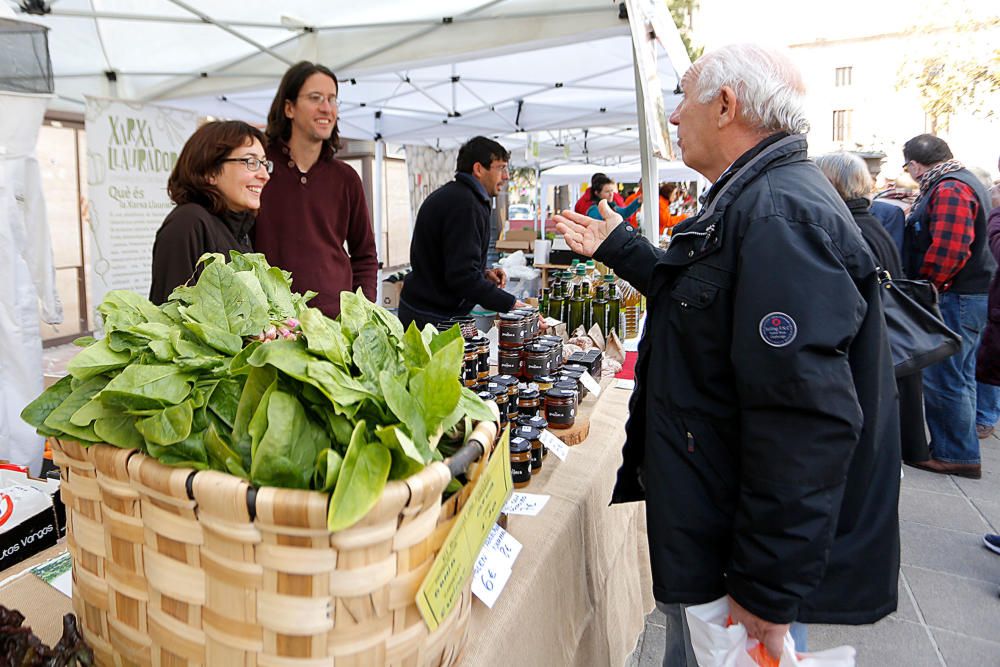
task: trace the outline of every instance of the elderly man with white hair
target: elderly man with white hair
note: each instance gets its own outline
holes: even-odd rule
[[[707,53],[681,79],[685,98],[671,116],[684,162],[713,182],[697,215],[676,226],[669,249],[662,251],[631,230],[608,208],[600,222],[568,211],[556,219],[572,250],[601,260],[646,295],[649,309],[636,367],[636,383],[613,502],[645,501],[655,598],[669,620],[665,665],[694,664],[681,607],[728,595],[732,617],[776,657],[791,625],[800,651],[804,646],[804,623],[868,624],[896,610],[899,561],[898,502],[900,450],[895,381],[873,258],[843,201],[807,154],[804,91],[799,72],[787,57],[753,45],[736,45]]]

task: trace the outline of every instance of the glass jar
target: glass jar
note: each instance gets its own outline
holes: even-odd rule
[[[527,323],[523,317],[515,313],[504,313],[499,316],[498,322],[499,338],[499,347],[503,349],[511,349],[523,347],[526,337]]]
[[[486,403],[495,403],[494,399],[494,395],[491,391],[485,390],[478,391],[477,394],[478,398],[479,398]]]
[[[528,385],[519,390],[517,402],[518,422],[526,416],[531,417],[537,415],[540,409],[541,404],[540,391],[533,385]]]
[[[458,324],[462,335],[467,340],[475,339],[479,334],[474,317],[469,316],[454,317],[454,322]]]
[[[512,421],[517,418],[518,414],[517,407],[518,383],[518,378],[510,375],[498,375],[491,377],[491,386],[496,385],[506,388],[508,398],[507,409],[508,418]]]
[[[550,375],[544,375],[533,378],[533,383],[537,385],[539,391],[543,393],[552,387],[557,378]]]
[[[520,377],[522,373],[522,356],[523,346],[516,346],[514,347],[501,347],[498,352],[498,369],[501,374]]]
[[[577,401],[576,394],[572,391],[555,387],[545,393],[545,417],[551,429],[568,429],[575,424]]]
[[[531,446],[531,442],[521,437],[511,437],[509,445],[510,447],[510,460],[511,476],[514,488],[525,488],[530,482],[532,474],[531,467],[532,461]]]
[[[479,372],[478,352],[476,344],[466,343],[464,347],[463,362],[463,385],[470,388],[476,385],[479,381],[478,370]]]
[[[584,399],[587,395],[587,389],[578,380],[574,379],[570,376],[563,376],[557,379],[552,388],[556,388],[571,391],[577,396],[577,401],[578,403]]]
[[[548,423],[542,416],[538,415],[530,417],[522,414],[517,420],[517,425],[530,427],[539,431],[539,433],[543,432],[548,428]],[[542,441],[542,458],[547,457],[548,451],[547,447]]]
[[[471,341],[477,348],[478,367],[477,376],[480,381],[487,380],[490,374],[489,353],[489,341],[486,337],[478,336]]]
[[[543,457],[542,452],[541,435],[540,431],[529,426],[518,426],[512,433],[512,435],[527,440],[531,443],[531,473],[535,474],[541,469]]]
[[[500,413],[500,424],[501,428],[507,424],[510,417],[510,413],[509,409],[510,405],[507,388],[504,386],[494,383],[489,383],[488,387],[488,391],[492,393],[494,402],[496,403]]]
[[[524,347],[524,363],[523,374],[526,379],[531,380],[538,376],[545,376],[549,371],[549,365],[551,354],[551,347],[541,344],[531,344]]]

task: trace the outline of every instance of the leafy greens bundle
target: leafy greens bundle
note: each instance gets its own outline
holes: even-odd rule
[[[413,324],[405,331],[397,318],[358,293],[341,293],[341,315],[334,321],[306,304],[311,295],[291,292],[291,274],[268,265],[262,255],[232,252],[229,264],[221,254],[204,255],[202,274],[193,286],[179,286],[161,307],[129,291],[110,291],[98,309],[104,320],[106,337],[76,341],[86,347],[68,364],[69,373],[26,407],[20,416],[42,435],[140,450],[167,465],[219,470],[250,480],[251,484],[332,492],[327,525],[332,532],[353,525],[375,505],[388,479],[404,479],[442,456],[437,446],[445,432],[462,428],[467,434],[472,421],[496,419],[492,411],[459,381],[464,343],[457,327],[439,334],[431,325],[420,331]]]

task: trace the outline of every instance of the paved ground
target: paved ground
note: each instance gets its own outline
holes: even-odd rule
[[[1000,667],[1000,558],[983,547],[981,539],[984,532],[1000,532],[1000,441],[994,436],[982,442],[983,478],[977,481],[939,475],[905,467],[900,503],[902,563],[898,612],[870,626],[809,626],[809,648],[816,650],[849,643],[858,651],[857,667]],[[660,667],[664,648],[663,617],[656,610],[647,617],[646,627],[626,667]]]

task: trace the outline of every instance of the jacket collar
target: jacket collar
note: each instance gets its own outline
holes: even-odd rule
[[[857,198],[844,201],[852,215],[869,212],[870,205],[870,201],[864,197]]]
[[[491,199],[485,188],[473,175],[463,172],[457,172],[455,176],[456,181],[465,185],[473,190],[479,200],[483,203],[487,205],[491,204]]]
[[[721,248],[724,229],[721,221],[729,205],[739,196],[746,185],[773,165],[806,160],[807,144],[805,136],[800,134],[792,135],[778,133],[763,140],[738,158],[711,188],[705,197],[703,207],[696,215],[677,226],[672,234],[671,249],[661,257],[662,262],[674,265],[685,265],[697,261]]]
[[[239,240],[247,236],[255,224],[256,214],[251,211],[247,211],[237,212],[228,210],[218,217],[230,231],[237,240]]]

